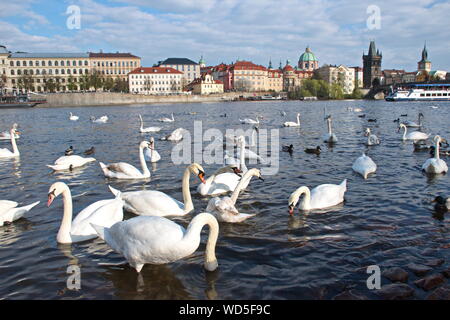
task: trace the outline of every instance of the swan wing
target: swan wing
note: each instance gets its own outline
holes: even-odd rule
[[[14,201],[6,200],[0,200],[0,214],[1,214],[8,211],[9,210],[18,206],[18,203]]]
[[[346,185],[344,184],[339,185],[331,184],[322,184],[311,190],[311,208],[314,209],[324,208],[336,205],[340,203],[344,200],[344,196]]]
[[[121,197],[125,202],[124,208],[128,211],[138,215],[149,216],[175,216],[184,215],[184,204],[177,200],[162,192],[154,190],[144,190],[142,191],[126,192],[122,193]]]
[[[0,157],[9,157],[14,155],[14,153],[9,150],[5,148],[0,148]]]
[[[123,174],[127,176],[141,176],[142,174],[137,168],[132,165],[129,164],[124,162],[118,162],[120,163],[115,163],[109,164],[106,166],[108,170],[114,173]]]

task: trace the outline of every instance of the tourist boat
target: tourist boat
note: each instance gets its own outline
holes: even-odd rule
[[[399,88],[395,90],[384,98],[387,101],[450,101],[450,84],[413,84],[403,88]]]
[[[16,95],[0,95],[0,108],[30,108],[35,106],[38,104],[44,103],[47,101],[44,99],[38,99],[40,100],[30,99],[30,98],[28,94],[20,94]]]
[[[281,100],[282,98],[281,96],[277,96],[277,97],[270,95],[264,95],[259,99],[264,100]]]

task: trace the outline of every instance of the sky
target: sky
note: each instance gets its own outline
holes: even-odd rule
[[[382,69],[404,69],[408,71],[416,70],[425,41],[433,70],[450,70],[450,1],[434,0],[268,0],[77,0],[70,1],[52,0],[0,0],[0,45],[5,45],[9,51],[42,52],[118,52],[128,52],[142,57],[142,66],[150,66],[169,57],[186,57],[198,62],[202,54],[208,66],[245,59],[266,66],[270,59],[275,67],[290,60],[291,65],[296,65],[300,56],[308,45],[319,60],[319,65],[328,64],[354,66],[362,66],[363,50],[367,53],[370,41],[374,40],[383,55]],[[69,9],[74,7],[79,9],[79,15]]]

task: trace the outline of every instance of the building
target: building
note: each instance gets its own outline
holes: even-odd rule
[[[418,63],[418,72],[425,71],[429,73],[431,70],[431,62],[432,61],[428,60],[428,53],[426,47],[426,43],[422,51],[422,57],[420,61]]]
[[[377,85],[381,84],[382,73],[381,69],[382,55],[377,49],[376,51],[375,42],[371,40],[368,53],[366,56],[363,52],[363,82],[364,88],[370,88]]]
[[[233,89],[240,91],[266,91],[267,69],[263,66],[255,64],[249,61],[237,61],[229,68],[232,74],[233,84]]]
[[[231,70],[231,65],[227,65],[223,63],[219,64],[219,65],[212,67],[209,71],[213,78],[213,79],[218,80],[222,82],[224,86],[224,91],[229,91],[233,90],[233,74]]]
[[[298,62],[298,70],[309,71],[313,71],[319,68],[319,62],[314,53],[310,50],[309,45],[305,50],[305,52],[301,54],[301,55]]]
[[[411,83],[416,81],[416,76],[417,72],[405,72],[402,76],[402,82],[405,83]]]
[[[283,84],[284,86],[283,80],[284,78],[282,70],[276,69],[268,68],[267,73],[266,90],[268,91],[272,91],[279,92],[283,91]]]
[[[406,73],[405,70],[390,69],[386,69],[382,71],[382,72],[384,79],[384,80],[383,84],[388,85],[393,85],[398,84],[404,82],[403,79],[403,75]]]
[[[201,75],[200,68],[199,64],[189,59],[185,58],[168,58],[168,59],[158,62],[157,67],[168,67],[173,68],[183,73],[182,86],[184,87],[190,83]]]
[[[165,67],[139,67],[129,73],[128,78],[129,89],[130,93],[143,94],[161,95],[178,94],[182,93],[182,80],[184,73],[173,68]]]
[[[203,95],[208,94],[223,93],[224,91],[224,87],[223,83],[219,80],[214,80],[212,75],[208,74],[206,74],[196,79],[188,85],[188,90],[192,91],[193,94],[198,94]]]
[[[321,79],[327,82],[331,85],[332,84],[338,84],[342,87],[344,94],[352,94],[355,87],[355,68],[347,67],[343,65],[335,66],[329,65],[325,65],[316,70],[316,72]]]
[[[128,81],[128,74],[133,70],[137,68],[141,67],[141,61],[140,57],[135,56],[130,53],[105,53],[101,52],[97,53],[89,52],[89,58],[92,72],[96,71],[100,73],[103,78],[111,78],[115,79],[118,78],[123,80]]]
[[[351,67],[354,69],[355,77],[355,86],[358,88],[363,88],[363,69],[360,67]]]

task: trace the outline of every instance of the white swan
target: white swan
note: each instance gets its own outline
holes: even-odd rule
[[[106,123],[108,120],[109,119],[108,116],[104,115],[97,119],[95,117],[91,117],[91,121],[94,123]]]
[[[299,205],[299,210],[307,210],[320,209],[334,206],[344,201],[344,195],[346,191],[346,185],[347,181],[345,178],[342,183],[338,185],[334,184],[323,184],[316,187],[311,190],[307,187],[303,186],[294,191],[289,198],[289,213],[292,215],[295,207],[301,195],[305,193],[305,196]]]
[[[183,203],[162,192],[154,190],[147,190],[128,192],[124,192],[119,195],[124,202],[124,206],[125,210],[137,215],[156,216],[182,216],[187,214],[194,210],[194,206],[191,197],[189,183],[190,174],[197,175],[202,182],[205,183],[203,169],[198,163],[194,163],[187,167],[183,175],[182,184]],[[117,196],[119,191],[111,187],[110,188],[111,192]]]
[[[153,163],[158,162],[161,158],[161,157],[157,150],[156,152],[155,146],[155,142],[153,137],[151,137],[150,140],[150,146],[149,148],[145,148],[144,154],[145,160]]]
[[[158,121],[163,122],[173,122],[175,121],[173,112],[171,115],[171,118],[166,118],[168,117],[158,119]]]
[[[257,124],[261,123],[259,121],[259,116],[256,116],[256,120],[250,119],[251,118],[239,119],[239,121],[243,124]]]
[[[62,221],[57,236],[57,243],[73,243],[93,239],[97,237],[96,231],[92,228],[91,223],[104,226],[109,227],[118,222],[123,220],[123,202],[118,196],[114,199],[102,200],[93,203],[78,213],[72,222],[73,208],[71,193],[69,188],[64,182],[55,182],[49,189],[47,206],[49,207],[53,201],[58,195],[62,194],[64,211]]]
[[[125,257],[130,265],[139,273],[145,264],[164,264],[173,262],[193,254],[199,246],[201,239],[201,231],[204,225],[209,225],[209,233],[206,247],[204,268],[209,271],[214,271],[219,266],[215,254],[215,248],[219,231],[219,226],[217,221],[210,213],[199,213],[192,220],[186,229],[172,221],[163,217],[137,217],[119,222],[109,228],[95,225],[93,225],[100,237],[116,252]]]
[[[364,135],[368,137],[366,145],[369,146],[376,145],[380,144],[380,141],[378,137],[374,134],[372,134],[370,128],[367,128],[365,133],[366,134]]]
[[[5,148],[0,148],[0,158],[8,158],[21,156],[17,146],[15,139],[16,131],[13,125],[13,127],[10,131],[10,138],[13,152],[12,150],[12,152],[9,150]]]
[[[402,123],[407,127],[419,128],[422,127],[422,120],[424,117],[425,116],[421,113],[419,113],[418,117],[418,121],[417,123],[413,121],[409,120],[407,120],[403,122]]]
[[[0,140],[10,140],[11,136],[10,131],[5,131],[0,133]],[[17,131],[18,125],[17,123],[14,123],[12,128],[15,129],[15,138],[18,139],[20,138],[20,133],[21,132]]]
[[[234,185],[235,181],[239,181],[241,178],[241,170],[235,165],[228,165],[217,170],[209,177],[208,177],[203,184],[199,184],[197,188],[197,192],[203,196],[210,195],[215,195],[223,193],[230,191],[229,188],[229,184]]]
[[[88,163],[96,161],[96,159],[91,157],[89,157],[85,158],[77,155],[72,155],[68,156],[62,156],[56,160],[55,161],[53,165],[48,165],[46,166],[56,171],[63,170],[71,170],[75,168],[83,166]]]
[[[75,121],[79,120],[79,116],[73,115],[71,111],[70,113],[69,120],[74,121]]]
[[[331,116],[327,116],[329,117],[326,117],[328,130],[328,133],[323,136],[323,138],[324,142],[331,143],[336,143],[338,140],[335,134],[333,132],[332,134],[331,120]]]
[[[158,132],[161,130],[161,127],[150,127],[144,128],[143,125],[143,120],[141,115],[139,113],[140,125],[140,131],[141,133]]]
[[[185,130],[186,129],[181,128],[177,128],[170,134],[166,136],[161,138],[161,140],[166,141],[173,141],[177,142],[182,140],[183,138],[183,134]]]
[[[255,215],[256,214],[252,214],[240,213],[235,206],[238,197],[240,192],[243,188],[244,184],[247,183],[246,180],[250,180],[253,176],[257,177],[262,180],[261,174],[259,169],[253,168],[246,172],[237,186],[230,197],[226,196],[221,198],[217,197],[212,198],[208,203],[207,208],[204,210],[211,213],[220,221],[234,223],[241,222]]]
[[[367,179],[368,175],[375,172],[377,168],[377,166],[369,156],[366,156],[363,152],[362,156],[358,157],[355,161],[352,166],[352,169],[356,172],[360,174],[365,178],[363,179]]]
[[[105,176],[105,177],[119,179],[144,179],[150,177],[150,171],[149,171],[144,157],[143,150],[144,148],[148,148],[151,146],[149,142],[145,141],[142,141],[139,146],[139,158],[142,169],[142,172],[132,165],[127,163],[123,162],[114,163],[106,165],[102,162],[99,162],[101,168]]]
[[[425,140],[429,138],[430,134],[426,134],[422,132],[418,131],[411,132],[407,134],[407,128],[402,122],[399,126],[399,130],[400,132],[401,128],[404,128],[404,132],[402,138],[402,140]]]
[[[17,220],[24,216],[24,214],[31,210],[33,207],[40,203],[40,201],[35,202],[29,205],[21,207],[17,207],[18,203],[14,201],[4,200],[0,200],[0,226],[3,226],[5,222],[9,223]]]
[[[423,164],[422,168],[426,173],[435,174],[445,173],[448,172],[448,167],[445,161],[439,158],[439,150],[440,146],[439,145],[441,141],[441,137],[437,135],[434,139],[435,145],[435,153],[434,151],[435,156],[432,158],[427,159],[425,163]]]
[[[297,122],[284,122],[283,126],[286,127],[300,127],[300,113],[297,113]]]

